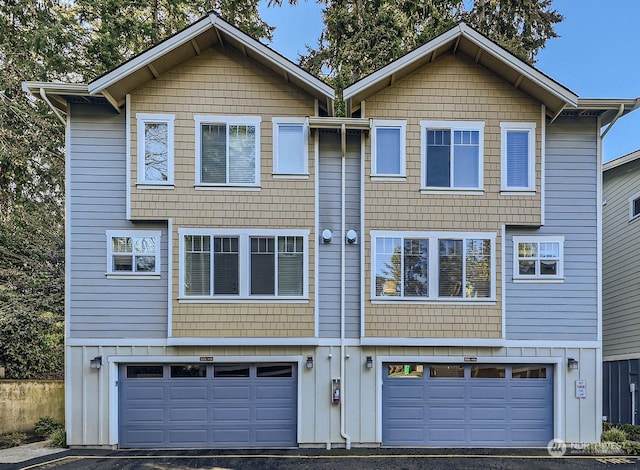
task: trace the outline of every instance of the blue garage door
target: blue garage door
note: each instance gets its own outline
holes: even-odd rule
[[[545,446],[553,437],[553,367],[549,365],[497,365],[405,364],[396,363],[383,365],[383,445],[402,446]]]
[[[297,407],[297,391],[296,368],[293,364],[209,364],[135,365],[120,365],[119,394],[119,447],[139,448],[144,447],[287,447],[296,445]]]

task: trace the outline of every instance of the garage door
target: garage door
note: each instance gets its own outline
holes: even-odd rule
[[[405,446],[452,446],[545,446],[553,437],[553,369],[552,365],[492,365],[402,364],[384,364],[383,371],[383,444]]]
[[[297,409],[297,391],[296,368],[294,364],[198,364],[134,365],[120,365],[119,394],[119,447],[252,447],[296,446]]]

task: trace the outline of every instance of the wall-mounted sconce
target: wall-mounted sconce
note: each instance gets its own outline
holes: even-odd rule
[[[100,369],[102,365],[102,356],[97,356],[90,360],[90,368],[93,369]]]
[[[366,368],[370,369],[373,367],[373,363],[372,356],[366,356],[366,360],[365,364]]]
[[[313,361],[313,357],[312,356],[308,356],[306,360],[306,368],[308,369],[312,369],[314,365]]]
[[[356,244],[357,242],[357,234],[355,230],[349,230],[346,235],[346,242],[349,244]]]
[[[322,232],[322,242],[325,243],[331,243],[332,239],[332,234],[331,230],[327,229],[324,229]]]
[[[568,368],[572,370],[578,370],[579,368],[579,361],[573,358],[568,358],[567,361]]]

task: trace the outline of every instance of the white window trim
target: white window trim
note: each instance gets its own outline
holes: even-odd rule
[[[402,120],[371,120],[371,177],[381,177],[375,179],[378,181],[383,181],[388,180],[396,181],[401,178],[406,178],[406,121]],[[377,173],[377,154],[376,150],[377,140],[377,136],[376,129],[381,128],[399,129],[400,133],[400,145],[399,154],[400,162],[400,171],[398,174],[390,173]]]
[[[309,142],[309,127],[306,118],[284,117],[272,117],[273,131],[273,154],[273,175],[282,178],[296,178],[307,177],[309,176],[308,161],[309,154],[308,150]],[[283,125],[289,125],[302,126],[303,138],[303,169],[301,172],[279,171],[278,167],[279,157],[278,151],[279,139],[279,127]]]
[[[635,216],[633,212],[634,210],[634,201],[640,199],[640,191],[629,198],[629,220],[630,222],[637,219],[640,219],[640,213],[636,215]]]
[[[496,234],[492,232],[439,232],[370,230],[371,273],[370,296],[370,301],[382,301],[390,303],[404,302],[409,303],[445,303],[452,304],[485,303],[493,303],[496,299]],[[429,267],[429,297],[409,297],[377,296],[375,290],[376,274],[375,270],[376,262],[376,238],[428,239],[429,243],[428,263]],[[491,243],[491,287],[490,296],[481,298],[447,297],[440,297],[438,293],[439,279],[439,271],[438,267],[439,259],[438,243],[439,239],[456,239],[460,240],[471,239],[488,239]]]
[[[159,277],[161,273],[161,231],[123,230],[106,230],[106,237],[107,249],[106,272],[107,277],[111,279],[139,279],[151,277]],[[113,270],[112,259],[113,256],[111,239],[115,237],[148,238],[156,238],[155,251],[154,255],[156,259],[155,268],[154,272],[126,272]]]
[[[196,187],[204,188],[209,187],[215,188],[216,187],[226,188],[233,187],[260,187],[260,170],[261,166],[260,155],[261,116],[230,116],[208,115],[194,115],[195,127],[195,157],[196,162],[195,169],[195,177]],[[237,183],[207,183],[201,181],[201,126],[204,124],[224,124],[228,127],[230,125],[252,125],[256,127],[255,142],[255,168],[254,183],[239,184]]]
[[[171,114],[160,114],[136,113],[137,127],[137,185],[142,188],[151,189],[158,189],[159,186],[166,190],[168,186],[173,186],[174,182],[174,144],[175,116]],[[145,181],[145,123],[167,123],[167,181]]]
[[[501,134],[501,192],[535,192],[535,160],[536,150],[535,146],[536,134],[536,123],[530,122],[500,122]],[[529,148],[528,165],[529,172],[528,176],[529,186],[507,186],[507,133],[510,131],[521,131],[523,130],[528,131]]]
[[[476,194],[481,194],[484,189],[484,136],[485,122],[481,121],[440,121],[420,120],[421,132],[421,191],[446,192],[466,192],[472,194],[475,190]],[[439,187],[427,186],[426,181],[427,156],[426,155],[426,133],[428,129],[434,129],[455,131],[460,130],[465,131],[474,130],[479,132],[479,142],[478,187]]]
[[[565,236],[513,236],[513,257],[512,261],[513,267],[513,281],[517,283],[529,282],[542,283],[555,283],[564,282],[564,246]],[[558,273],[554,276],[543,276],[539,273],[534,276],[528,275],[520,275],[519,269],[518,244],[523,242],[528,243],[539,243],[552,242],[559,243],[559,250]]]
[[[178,228],[179,240],[179,301],[186,303],[257,303],[254,301],[276,302],[302,300],[309,300],[309,230],[265,229],[222,229],[200,228]],[[213,237],[226,236],[239,238],[238,266],[239,270],[239,295],[219,295],[197,296],[185,295],[184,288],[184,237],[190,235],[204,235]],[[250,237],[267,237],[290,236],[303,237],[303,293],[299,296],[257,295],[250,295]],[[277,268],[275,281],[277,286]],[[213,262],[213,255],[210,260]],[[213,276],[210,277],[213,283]]]

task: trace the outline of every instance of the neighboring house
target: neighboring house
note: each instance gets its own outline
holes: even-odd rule
[[[638,393],[635,388],[640,387],[640,293],[640,203],[640,150],[603,164],[603,349],[604,399],[603,413],[611,423],[638,423]]]
[[[601,149],[600,129],[636,106],[636,100],[584,100],[463,23],[344,90],[349,118],[333,117],[333,89],[213,14],[86,85],[26,83],[24,88],[48,101],[67,123],[67,321],[66,366],[68,443],[73,446],[166,447],[498,446],[545,446],[553,437],[576,442],[599,441],[602,412],[599,249]]]

